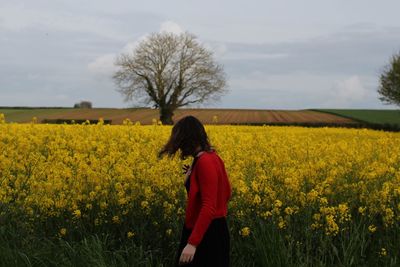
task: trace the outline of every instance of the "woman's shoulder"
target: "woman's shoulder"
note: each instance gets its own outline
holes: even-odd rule
[[[208,151],[204,151],[198,158],[198,162],[204,164],[212,164],[213,162],[217,162],[217,161],[219,157],[216,151],[214,150],[210,150]]]

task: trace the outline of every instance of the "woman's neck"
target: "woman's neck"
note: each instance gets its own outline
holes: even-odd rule
[[[195,151],[194,153],[194,157],[198,157],[199,156],[203,153],[207,151],[205,150],[204,150],[199,146],[198,146]],[[210,151],[214,151],[214,149],[209,149],[211,150],[207,150]]]
[[[194,156],[197,157],[201,155],[201,154],[205,152],[206,151],[198,151],[196,155]]]
[[[199,155],[199,153],[200,155],[203,150],[201,146],[197,146],[194,153],[194,157],[200,156]]]

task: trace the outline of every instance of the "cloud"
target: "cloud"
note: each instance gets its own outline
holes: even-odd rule
[[[44,87],[43,89],[26,92],[21,91],[1,92],[1,100],[0,105],[5,106],[9,106],[13,105],[18,106],[30,106],[41,105],[37,103],[42,103],[42,105],[54,106],[72,106],[73,97],[70,95],[55,92],[54,90],[46,90]]]
[[[198,39],[198,42],[202,45],[208,50],[211,50],[216,58],[218,59],[222,59],[226,54],[228,51],[228,49],[225,43],[221,42],[203,41]]]
[[[225,54],[224,59],[229,60],[258,60],[273,59],[277,59],[289,57],[289,53],[261,53],[247,52],[244,52],[240,53],[233,53]]]
[[[67,100],[71,100],[70,96],[69,96],[65,94],[57,94],[59,95],[55,95],[54,98],[55,99],[62,101]]]
[[[115,72],[116,68],[114,64],[115,59],[116,55],[112,53],[97,57],[93,62],[89,63],[87,67],[90,72],[94,74],[106,75],[107,76]]]
[[[122,53],[129,54],[133,54],[133,52],[139,44],[140,42],[145,41],[150,35],[146,33],[136,39],[125,44],[123,48],[117,53],[110,53],[99,56],[87,65],[89,71],[94,74],[107,75],[115,71],[114,60],[118,54]],[[222,42],[207,41],[199,40],[198,38],[199,43],[208,49],[214,52],[214,56],[218,59],[222,59],[226,56],[228,52],[228,48],[226,44]],[[184,33],[184,29],[180,25],[175,22],[167,20],[161,23],[159,30],[159,32],[167,32],[171,33],[178,34]],[[247,59],[252,56],[255,58],[274,58],[284,56],[286,55],[281,54],[271,54],[255,55],[240,54],[236,55],[230,55],[228,59],[235,59],[245,58]]]
[[[99,56],[96,58],[91,62],[87,64],[87,68],[90,72],[91,73],[97,76],[105,76],[109,77],[111,75],[116,71],[116,67],[114,63],[118,55],[122,53],[127,54],[132,54],[135,49],[141,41],[145,40],[148,36],[148,34],[145,34],[137,39],[137,40],[130,42],[129,42],[117,53],[110,53]]]
[[[329,105],[337,107],[348,107],[362,103],[364,103],[370,95],[370,91],[368,91],[361,81],[360,76],[354,75],[350,77],[340,81],[336,81],[327,95],[327,99],[324,104],[325,106],[329,106]]]
[[[376,84],[376,79],[370,76],[356,75],[349,76],[338,74],[323,75],[316,73],[302,72],[275,74],[270,74],[266,73],[262,70],[256,70],[245,76],[239,76],[233,77],[228,81],[232,89],[230,93],[224,100],[225,103],[233,104],[237,107],[249,107],[250,103],[253,108],[280,109],[333,108],[382,108],[382,105],[377,101]]]
[[[172,21],[166,21],[161,24],[161,26],[159,32],[167,32],[171,33],[178,34],[178,35],[184,32],[183,28],[178,24]]]
[[[352,76],[345,80],[337,82],[333,88],[333,92],[337,95],[339,99],[341,99],[345,101],[358,101],[362,100],[366,97],[367,93],[366,90],[362,84],[360,78],[356,75]]]
[[[214,53],[217,58],[223,57],[228,51],[227,46],[223,43],[217,43],[216,45],[212,46],[211,45],[211,49],[215,52]]]
[[[298,72],[300,71],[323,75],[345,75],[358,74],[375,76],[378,75],[380,68],[385,64],[392,53],[396,51],[393,47],[400,42],[400,27],[384,27],[380,28],[374,27],[368,28],[367,23],[366,25],[350,28],[336,33],[321,36],[307,40],[288,42],[254,44],[226,42],[225,44],[228,52],[221,58],[224,64],[234,76],[245,76],[256,70],[264,70],[265,73],[272,74],[286,74]]]
[[[149,34],[144,34],[135,40],[131,42],[129,42],[124,46],[120,52],[122,53],[129,54],[133,54],[134,51],[139,44],[140,43],[148,38]]]
[[[99,56],[87,65],[88,70],[93,74],[98,75],[104,75],[108,76],[116,70],[116,66],[114,65],[115,59],[119,53],[132,54],[133,52],[140,43],[148,38],[149,34],[144,34],[135,40],[127,43],[118,53],[110,53],[103,55]],[[172,21],[166,21],[161,23],[160,27],[159,32],[170,32],[175,34],[179,34],[184,32],[182,27],[178,24]]]
[[[88,33],[112,39],[119,40],[125,39],[124,34],[118,31],[119,25],[120,27],[118,20],[114,18],[106,18],[93,15],[83,14],[76,14],[72,12],[58,10],[56,13],[51,10],[46,10],[47,6],[40,9],[34,6],[29,6],[20,3],[18,4],[13,4],[5,5],[0,8],[0,29],[12,32],[20,32],[26,30],[41,30],[53,32],[77,32]]]

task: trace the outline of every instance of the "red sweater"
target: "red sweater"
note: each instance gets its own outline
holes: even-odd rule
[[[188,243],[192,245],[197,246],[201,241],[213,218],[226,216],[228,212],[227,206],[231,195],[231,187],[225,167],[221,158],[217,155],[215,151],[206,151],[197,157],[199,157],[190,174],[190,188],[187,201],[185,219],[185,226],[189,229],[193,229],[188,239]]]

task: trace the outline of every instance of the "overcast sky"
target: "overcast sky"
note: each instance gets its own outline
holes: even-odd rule
[[[279,1],[237,1],[213,0],[193,1],[183,0],[153,1],[147,0],[137,1],[51,0],[10,1],[0,0],[0,106],[71,106],[82,100],[92,101],[94,107],[128,107],[138,103],[124,102],[111,78],[115,56],[133,47],[136,42],[152,32],[165,31],[179,32],[189,31],[214,52],[215,59],[225,67],[229,91],[219,102],[193,106],[200,107],[279,109],[332,108],[354,108],[393,109],[397,106],[383,104],[378,98],[377,90],[380,72],[392,55],[400,50],[400,1],[331,0]]]

